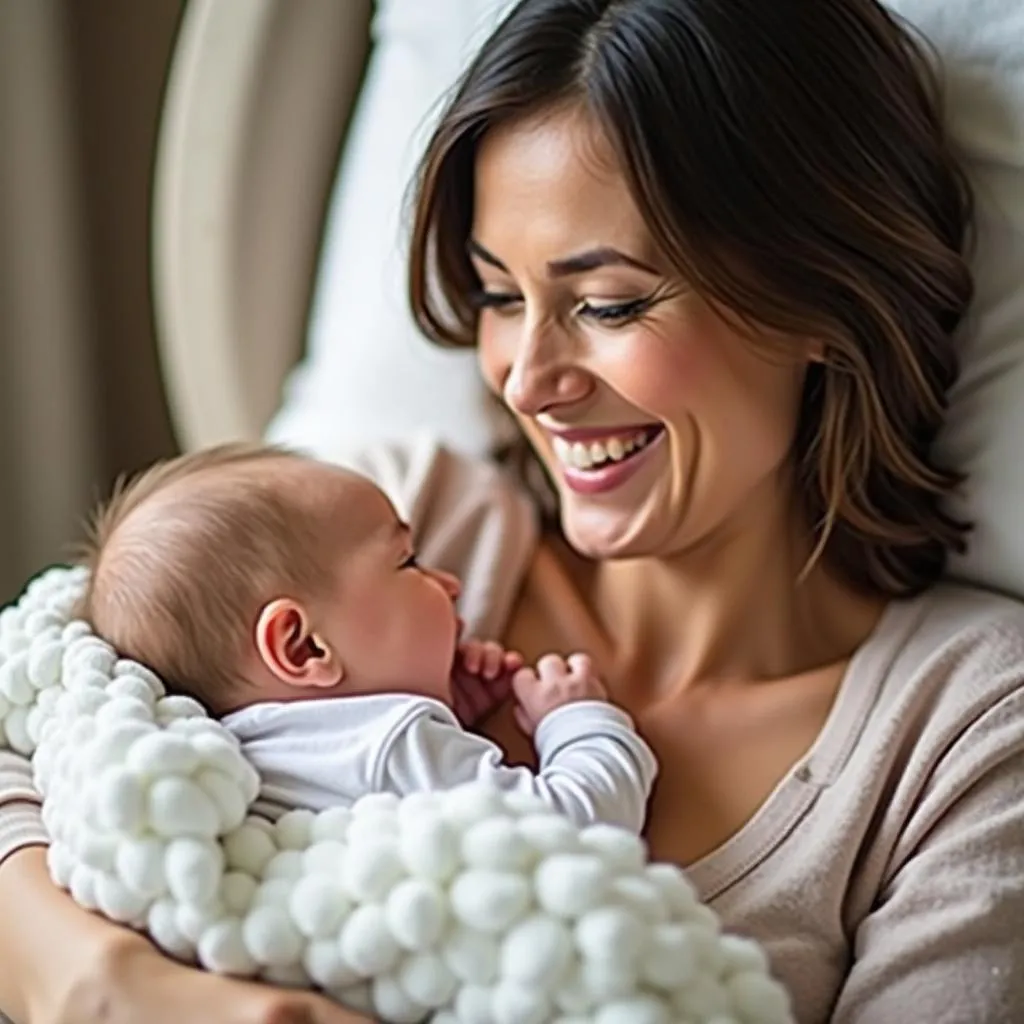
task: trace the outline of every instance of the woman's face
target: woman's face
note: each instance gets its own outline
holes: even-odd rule
[[[608,146],[581,116],[569,113],[539,118],[491,132],[483,141],[476,165],[474,219],[469,251],[482,285],[478,340],[483,374],[520,422],[557,486],[565,536],[583,554],[601,558],[682,553],[752,515],[769,514],[788,496],[787,456],[795,429],[804,372],[802,360],[771,361],[680,279],[658,252]]]

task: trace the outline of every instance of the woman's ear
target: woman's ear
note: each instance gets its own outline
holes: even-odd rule
[[[298,687],[332,687],[340,683],[344,675],[343,667],[335,652],[320,636],[311,630],[306,612],[302,605],[289,598],[279,598],[270,602],[261,609],[255,629],[255,641],[261,659],[267,669],[281,682]]]

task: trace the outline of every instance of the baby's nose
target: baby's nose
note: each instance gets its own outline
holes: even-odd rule
[[[461,593],[461,582],[457,577],[449,573],[439,570],[432,570],[432,574],[445,590],[448,594],[452,601],[455,601]]]

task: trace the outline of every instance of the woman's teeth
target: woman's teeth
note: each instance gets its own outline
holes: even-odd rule
[[[558,436],[553,437],[553,449],[556,456],[562,464],[568,467],[583,470],[594,469],[608,462],[619,462],[646,446],[653,436],[648,430],[642,430],[629,434],[610,437],[602,441],[576,442],[569,442]]]

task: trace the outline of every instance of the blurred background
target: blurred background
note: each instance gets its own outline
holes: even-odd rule
[[[178,451],[231,439],[268,437],[331,458],[353,445],[428,429],[454,447],[481,456],[500,443],[510,424],[483,386],[472,350],[442,352],[427,344],[411,318],[405,298],[407,193],[422,145],[457,74],[511,0],[0,0],[0,606],[13,599],[30,576],[71,554],[89,512],[118,478]]]
[[[12,598],[30,574],[61,556],[64,545],[80,536],[80,520],[116,477],[176,450],[156,354],[150,275],[149,217],[154,146],[165,78],[184,2],[177,0],[0,0],[0,606]]]

